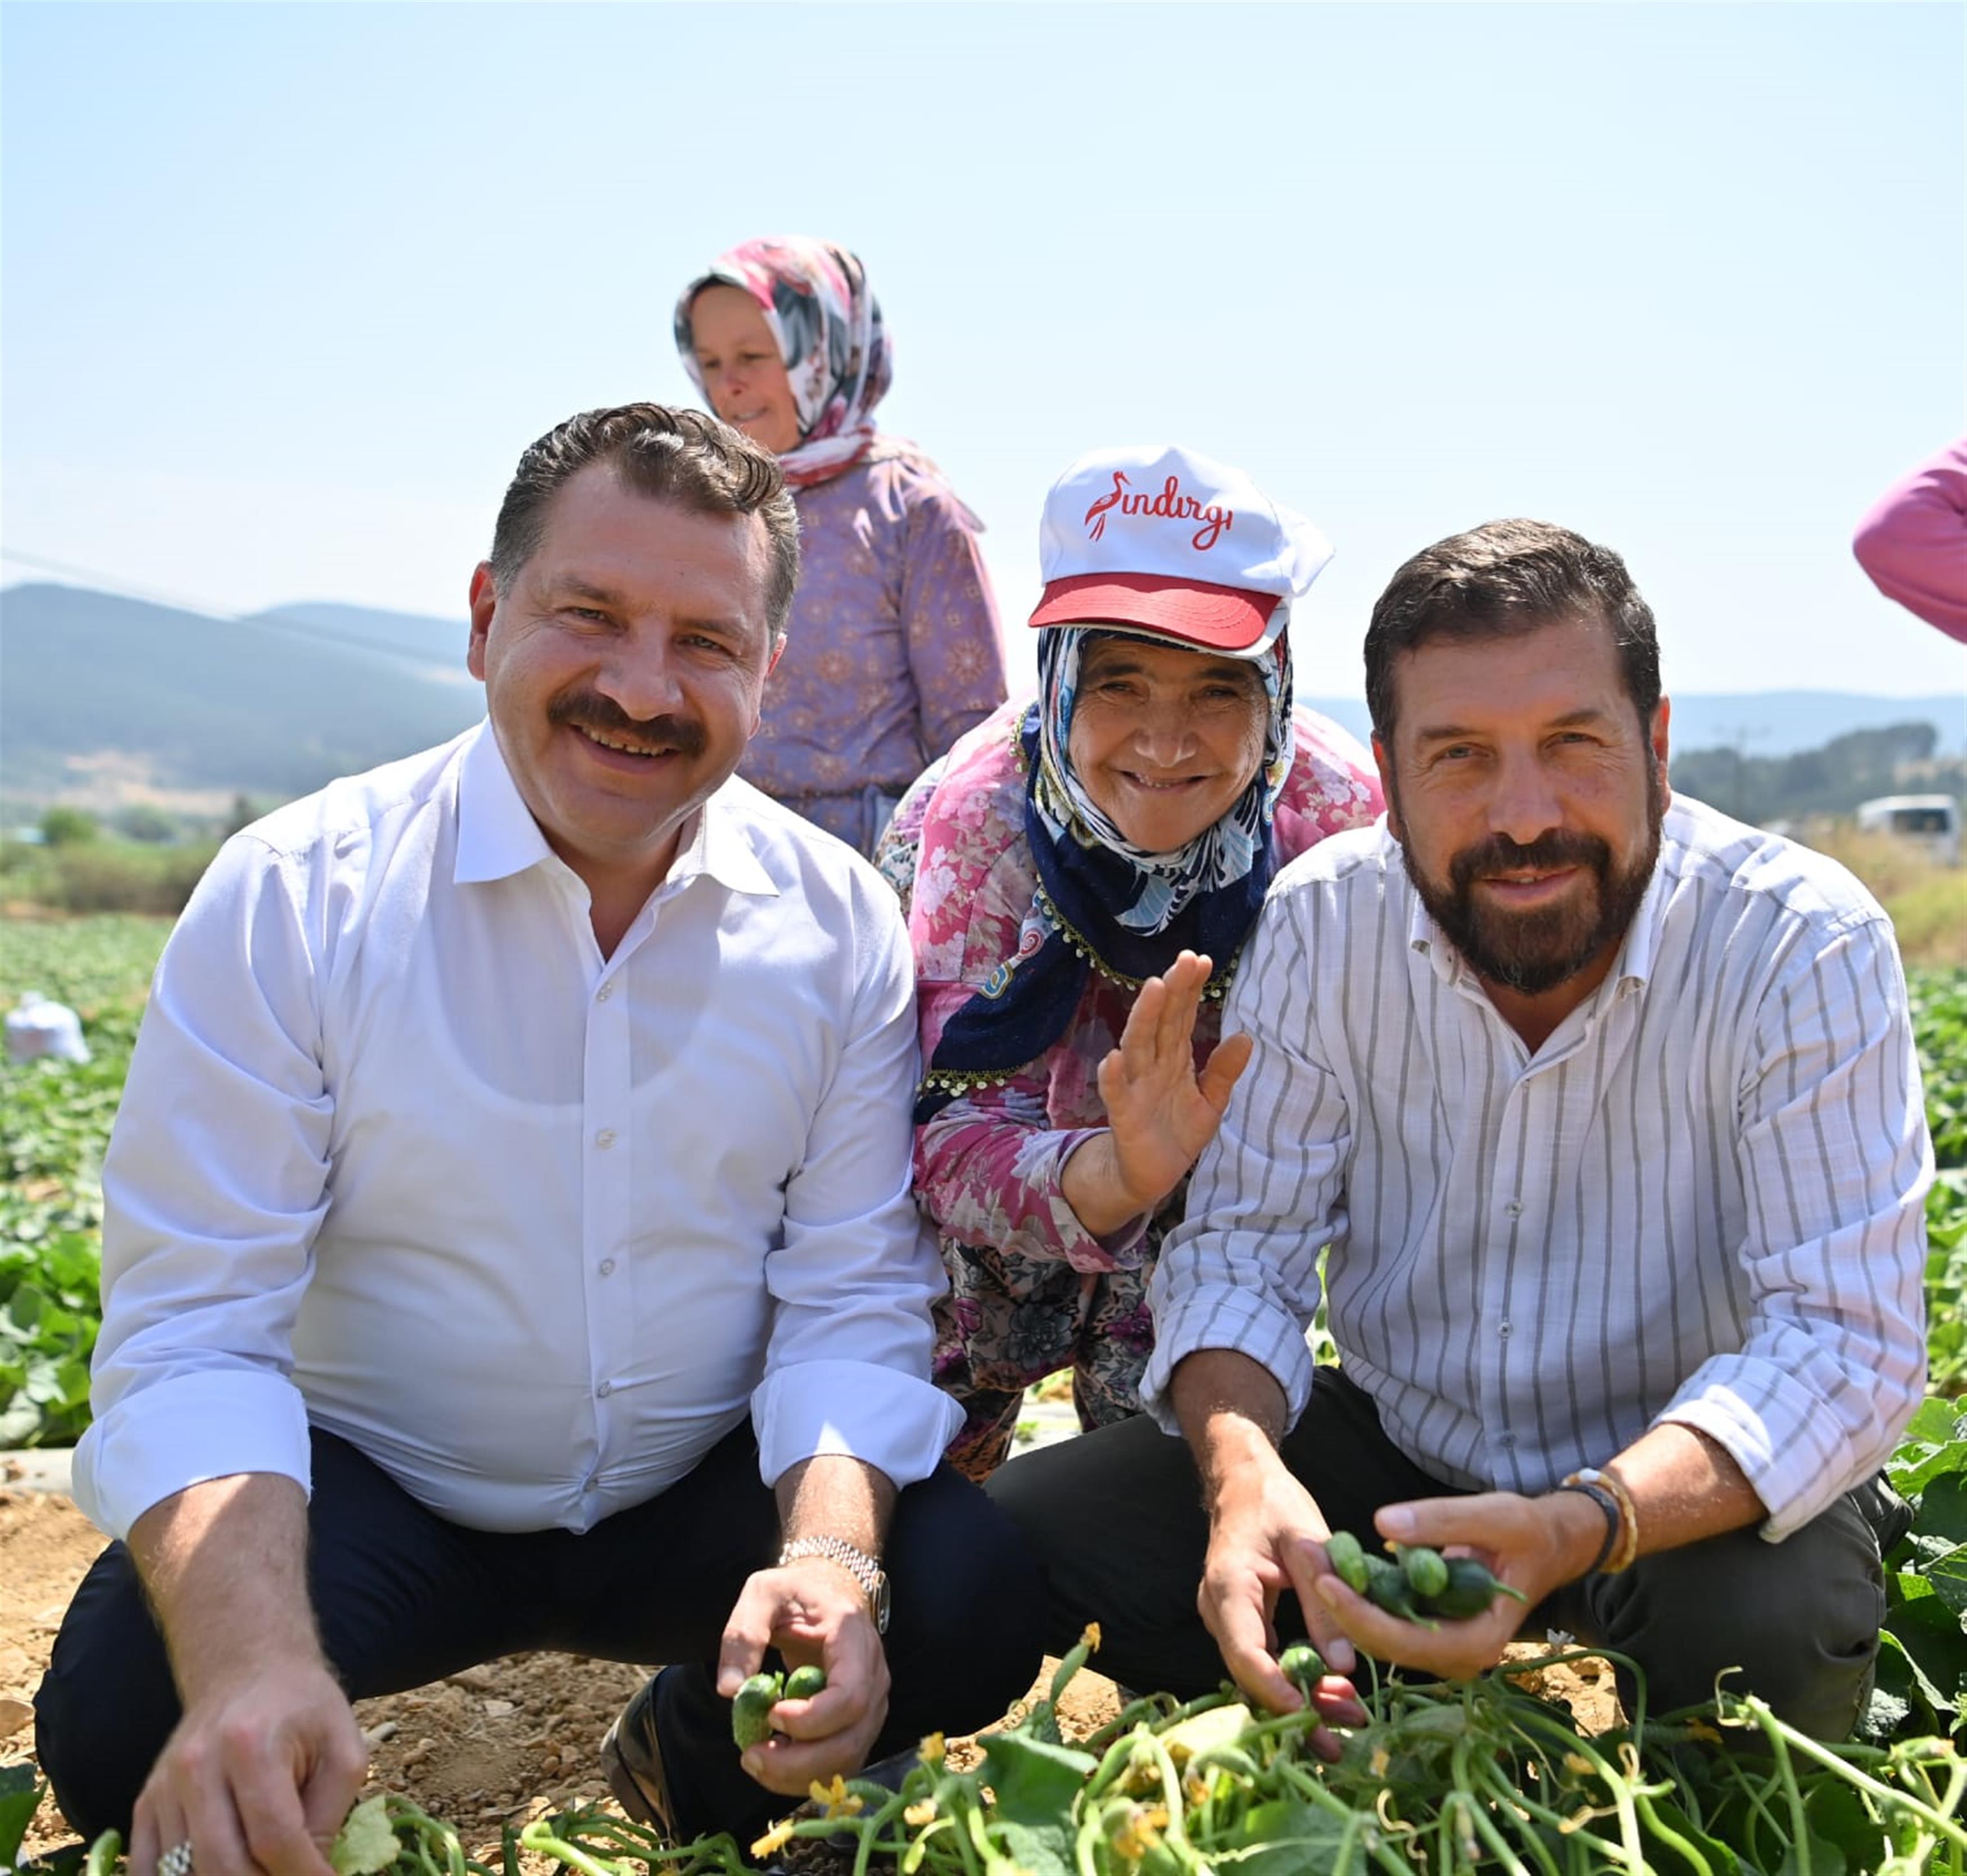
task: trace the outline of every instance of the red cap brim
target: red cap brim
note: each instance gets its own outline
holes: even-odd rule
[[[1242,651],[1261,644],[1281,596],[1232,586],[1174,582],[1158,575],[1100,573],[1073,576],[1048,583],[1028,622],[1032,627],[1108,622],[1136,626],[1207,651]]]

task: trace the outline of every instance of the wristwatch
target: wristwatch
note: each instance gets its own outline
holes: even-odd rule
[[[783,1545],[777,1561],[781,1566],[808,1558],[822,1558],[839,1564],[856,1579],[866,1594],[870,1616],[878,1634],[885,1634],[890,1621],[891,1600],[890,1581],[879,1561],[845,1540],[829,1535],[793,1539]]]

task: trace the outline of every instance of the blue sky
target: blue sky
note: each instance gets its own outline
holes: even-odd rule
[[[640,397],[690,398],[668,336],[676,290],[722,247],[780,229],[832,234],[864,257],[897,344],[887,427],[920,441],[980,516],[1018,660],[1044,489],[1084,448],[1165,438],[1229,459],[1320,524],[1339,551],[1295,629],[1308,693],[1355,694],[1365,617],[1393,568],[1420,545],[1495,515],[1541,515],[1619,547],[1660,616],[1668,689],[1958,692],[1967,654],[1875,594],[1849,556],[1851,527],[1879,489],[1967,423],[1967,9],[1944,3],[896,5],[26,4],[1,8],[0,454],[8,582],[55,562],[224,611],[328,599],[462,617],[465,584],[520,447],[573,409]]]

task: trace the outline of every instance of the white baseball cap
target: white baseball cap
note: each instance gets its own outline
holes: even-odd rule
[[[1042,518],[1040,553],[1045,589],[1029,623],[1033,627],[1107,622],[1140,629],[1196,647],[1252,659],[1266,653],[1287,622],[1291,600],[1302,595],[1332,557],[1331,545],[1306,519],[1272,502],[1243,473],[1179,447],[1158,444],[1099,450],[1080,457],[1051,486]]]

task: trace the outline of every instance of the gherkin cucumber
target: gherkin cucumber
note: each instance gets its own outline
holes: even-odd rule
[[[762,1672],[748,1678],[734,1698],[731,1715],[733,1739],[741,1749],[763,1742],[771,1733],[770,1713],[782,1696],[783,1679],[777,1673]]]
[[[1447,1564],[1438,1551],[1425,1545],[1396,1547],[1400,1568],[1418,1599],[1424,1601],[1442,1593],[1449,1586],[1449,1574]]]
[[[1288,1645],[1278,1657],[1278,1665],[1283,1674],[1309,1697],[1313,1685],[1326,1673],[1326,1664],[1316,1647],[1307,1640]]]
[[[1525,1600],[1523,1593],[1499,1581],[1481,1562],[1471,1557],[1447,1559],[1448,1580],[1444,1588],[1425,1600],[1429,1613],[1450,1620],[1465,1619],[1484,1613],[1499,1594],[1509,1596],[1520,1602]]]
[[[1324,1551],[1334,1572],[1356,1593],[1366,1594],[1369,1580],[1365,1553],[1358,1538],[1348,1532],[1332,1532],[1325,1541]]]
[[[825,1670],[819,1665],[809,1664],[793,1668],[786,1679],[783,1698],[789,1699],[809,1699],[824,1690],[827,1684]]]
[[[1369,1579],[1366,1594],[1375,1605],[1391,1615],[1431,1629],[1439,1626],[1416,1598],[1413,1588],[1400,1565],[1390,1558],[1370,1555],[1365,1559]]]
[[[1416,1607],[1412,1587],[1398,1564],[1384,1556],[1368,1554],[1364,1559],[1368,1579],[1365,1593],[1368,1598],[1385,1612],[1403,1617],[1412,1617]]]

